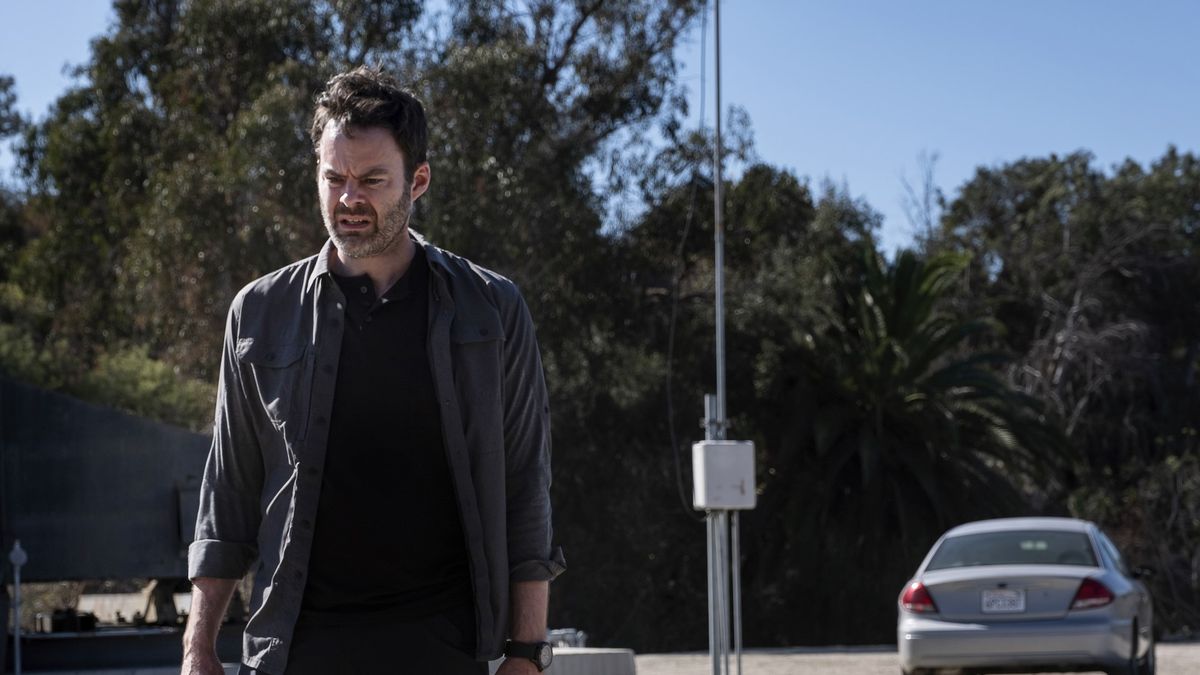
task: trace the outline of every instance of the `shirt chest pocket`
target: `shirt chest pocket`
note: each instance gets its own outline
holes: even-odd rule
[[[237,358],[251,373],[263,409],[277,432],[290,442],[303,440],[305,436],[311,391],[311,352],[304,343],[273,342],[262,338],[247,337],[238,340],[236,351]]]
[[[479,422],[478,415],[485,413],[487,422],[497,421],[502,400],[503,374],[504,370],[503,357],[504,335],[498,315],[482,314],[469,320],[457,320],[452,324],[449,337],[451,346],[454,381],[465,415],[473,418],[467,422]]]
[[[456,319],[450,328],[450,342],[454,351],[456,367],[461,366],[471,368],[482,366],[486,361],[498,366],[501,358],[504,335],[498,316],[491,314],[483,314],[475,319]]]

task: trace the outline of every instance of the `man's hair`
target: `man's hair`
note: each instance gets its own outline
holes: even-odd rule
[[[364,129],[372,127],[382,127],[390,131],[404,156],[406,179],[411,181],[416,167],[427,161],[428,133],[423,105],[413,94],[405,89],[392,77],[377,67],[359,66],[353,70],[336,75],[328,81],[324,90],[317,96],[311,131],[311,136],[315,151],[319,151],[320,140],[327,123],[332,120],[345,127]]]

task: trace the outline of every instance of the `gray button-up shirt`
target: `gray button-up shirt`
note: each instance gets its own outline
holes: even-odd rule
[[[235,296],[227,322],[212,446],[204,474],[195,537],[189,551],[189,577],[241,578],[255,565],[252,613],[243,638],[243,662],[269,672],[283,672],[302,598],[322,476],[342,335],[345,298],[329,273],[330,241],[319,253],[252,282]],[[475,603],[477,660],[498,658],[508,632],[510,582],[551,580],[565,569],[561,551],[552,545],[550,486],[550,433],[548,399],[532,321],[520,293],[511,281],[413,236],[425,252],[431,270],[428,353],[441,412],[445,448],[465,534]],[[404,518],[420,518],[420,514],[396,513],[401,533]]]

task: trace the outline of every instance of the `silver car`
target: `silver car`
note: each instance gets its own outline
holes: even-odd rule
[[[1074,672],[1098,670],[1115,675],[1153,675],[1155,668],[1152,601],[1140,578],[1149,570],[1130,570],[1109,538],[1091,522],[1065,518],[1009,518],[974,522],[951,529],[937,541],[899,597],[897,640],[901,669],[908,675],[928,674],[942,668],[968,669],[983,672]]]

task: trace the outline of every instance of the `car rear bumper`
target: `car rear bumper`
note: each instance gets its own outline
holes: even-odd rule
[[[898,649],[901,665],[905,669],[924,667],[995,667],[1046,666],[1069,667],[1083,666],[1114,667],[1126,662],[1131,651],[1131,623],[1107,616],[1087,617],[1068,617],[1056,620],[1015,622],[979,623],[948,622],[933,618],[902,615],[898,628]]]

